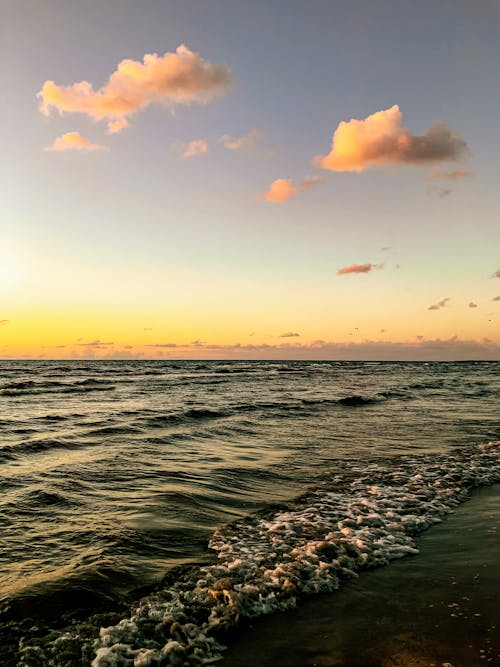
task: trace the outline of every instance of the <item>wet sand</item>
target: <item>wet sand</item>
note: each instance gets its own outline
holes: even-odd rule
[[[335,593],[308,597],[296,610],[248,621],[233,635],[221,667],[475,667],[481,665],[500,665],[500,485],[475,491],[470,500],[462,505],[442,524],[431,529],[418,538],[419,555],[393,562],[389,566],[363,573]]]

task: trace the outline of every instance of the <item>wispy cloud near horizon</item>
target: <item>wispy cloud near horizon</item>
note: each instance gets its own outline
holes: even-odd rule
[[[133,346],[135,351],[131,352],[132,346],[125,345],[121,348],[114,348],[111,344],[101,343],[92,345],[86,344],[81,348],[63,356],[56,354],[56,358],[140,359],[144,358],[179,359],[278,359],[331,360],[363,360],[386,361],[409,360],[415,361],[476,359],[481,360],[500,360],[500,345],[486,337],[474,339],[461,339],[456,336],[428,339],[422,336],[416,336],[412,339],[400,341],[370,340],[343,342],[316,340],[309,343],[287,342],[272,344],[267,343],[255,344],[224,344],[195,341],[186,344],[178,343],[162,343]],[[17,358],[5,353],[3,358]],[[151,350],[151,356],[143,351]],[[30,355],[31,358],[40,358],[35,355]]]
[[[84,343],[86,342],[75,343],[79,346],[86,347],[100,347],[98,348],[104,347],[113,346],[115,342],[104,342],[99,339],[94,339],[94,340]]]
[[[357,274],[365,274],[370,272],[375,268],[383,268],[383,265],[379,265],[367,262],[363,264],[353,264],[339,269],[337,272],[338,275]]]
[[[427,309],[431,311],[439,310],[445,307],[450,300],[450,299],[451,298],[447,297],[443,299],[434,304],[430,305]]]

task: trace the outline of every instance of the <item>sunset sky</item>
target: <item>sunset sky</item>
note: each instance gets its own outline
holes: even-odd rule
[[[0,204],[0,358],[217,358],[500,359],[500,190],[498,182],[499,124],[500,3],[494,1],[440,0],[248,0],[83,0],[16,0],[2,5],[0,67],[3,90],[1,112],[3,195]]]

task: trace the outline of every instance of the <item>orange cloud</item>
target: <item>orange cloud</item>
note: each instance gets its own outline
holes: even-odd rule
[[[499,296],[493,297],[492,301],[500,301],[500,294]]]
[[[45,150],[55,151],[73,150],[71,149],[91,151],[103,149],[104,146],[93,144],[78,132],[68,132],[55,139],[54,143]]]
[[[272,182],[268,190],[264,196],[264,200],[275,203],[280,203],[292,198],[297,194],[298,188],[291,179],[278,179]]]
[[[430,305],[427,310],[438,310],[445,307],[448,302],[450,301],[450,297],[448,297],[441,300],[435,304]]]
[[[445,123],[440,123],[424,131],[423,135],[413,135],[408,128],[401,127],[402,114],[397,104],[388,109],[379,111],[362,120],[354,119],[340,123],[334,133],[331,152],[325,156],[317,156],[314,161],[323,168],[334,171],[361,171],[371,166],[387,164],[429,164],[442,161],[451,161],[459,159],[468,149],[465,140],[458,134],[451,131]]]
[[[300,189],[307,189],[315,186],[319,184],[324,181],[324,176],[321,174],[315,174],[304,177],[300,184]]]
[[[156,344],[146,344],[145,347],[162,348],[176,348],[178,345],[175,343],[158,343]]]
[[[113,346],[115,342],[104,342],[98,339],[94,339],[94,340],[87,343],[77,343],[77,345],[87,347],[93,347],[100,348],[108,346]]]
[[[500,269],[497,270],[493,273],[491,277],[494,278],[500,278]]]
[[[0,326],[1,326],[5,325],[9,323],[9,320],[7,319],[4,319],[0,320]]]
[[[376,268],[376,265],[371,263],[367,263],[363,264],[353,264],[349,266],[341,268],[337,272],[338,275],[344,275],[354,273],[367,273]]]
[[[293,332],[286,332],[280,335],[281,339],[282,338],[299,337],[300,335],[299,333]]]
[[[110,120],[107,125],[108,134],[112,134],[117,133],[126,128],[129,127],[129,121],[124,117],[118,118],[114,120]]]
[[[468,307],[471,308],[476,308],[478,307],[476,303],[471,301],[470,303],[469,301]]]
[[[37,96],[40,101],[40,111],[48,117],[53,107],[60,112],[75,112],[84,113],[97,120],[107,119],[111,121],[108,126],[109,132],[117,132],[127,126],[123,123],[112,122],[136,113],[153,102],[162,102],[168,105],[198,103],[205,104],[230,87],[231,81],[230,70],[226,65],[212,64],[203,59],[184,45],[180,45],[173,54],[168,52],[161,56],[154,54],[145,54],[142,62],[128,59],[121,61],[104,86],[96,91],[88,81],[81,81],[68,86],[59,86],[52,80],[45,81]]]
[[[300,191],[306,189],[316,186],[324,180],[323,175],[315,174],[317,175],[306,176],[299,184],[295,184],[291,179],[278,179],[273,182],[264,196],[264,200],[276,203],[280,203],[292,198]]]
[[[457,169],[450,172],[430,172],[427,177],[432,180],[439,180],[443,179],[450,180],[457,180],[463,178],[475,176],[473,172],[464,170]]]
[[[174,144],[174,148],[179,151],[182,156],[186,158],[192,157],[208,153],[209,149],[208,144],[205,140],[195,140],[188,142],[177,142]]]
[[[233,137],[226,134],[221,137],[220,141],[227,149],[232,150],[240,150],[245,149],[253,145],[259,141],[262,136],[262,132],[257,129],[253,129],[247,134],[241,137]]]

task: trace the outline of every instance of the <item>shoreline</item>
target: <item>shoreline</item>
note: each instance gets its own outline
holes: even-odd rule
[[[226,667],[375,667],[473,667],[486,664],[500,665],[500,645],[498,641],[500,622],[498,567],[500,560],[500,484],[473,490],[469,500],[458,507],[442,524],[435,526],[417,538],[419,555],[392,562],[387,566],[361,573],[359,578],[348,582],[338,591],[305,599],[296,610],[245,621],[231,636],[221,666]]]

